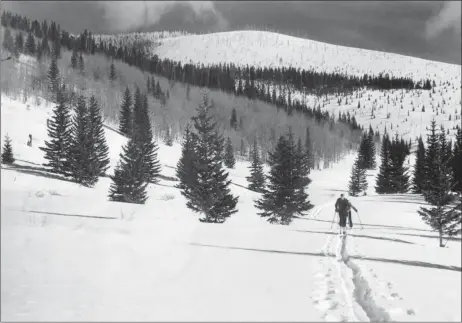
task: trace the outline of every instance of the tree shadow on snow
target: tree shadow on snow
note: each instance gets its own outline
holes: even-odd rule
[[[117,219],[116,217],[110,217],[92,216],[86,215],[72,214],[60,213],[54,212],[38,211],[30,210],[26,210],[26,212],[39,214],[54,215],[62,216],[77,217],[89,218],[96,219],[104,219],[108,220]]]
[[[19,165],[11,165],[8,167],[1,167],[2,169],[15,171],[21,173],[48,178],[64,181],[74,183],[75,185],[75,181],[72,180],[58,174],[51,173],[49,170],[44,167],[31,166]]]
[[[381,262],[397,264],[410,266],[437,269],[462,272],[462,268],[456,266],[442,265],[419,261],[405,260],[399,260],[382,258],[378,258],[362,256],[349,256],[350,259],[352,259]],[[279,254],[298,255],[303,256],[326,257],[335,257],[335,255],[330,253],[324,254],[325,253],[307,252],[298,252],[279,250],[264,249],[248,248],[240,247],[224,246],[212,245],[196,243],[188,243],[194,246],[215,248],[233,250],[249,251]]]
[[[348,233],[348,235],[355,237],[372,239],[389,241],[402,243],[409,244],[416,244],[405,240],[381,237],[366,235],[358,234]],[[333,235],[337,235],[337,233],[328,231],[319,231],[301,230],[296,230],[294,231],[300,232],[313,233],[326,234]]]
[[[408,230],[419,231],[430,232],[434,232],[433,230],[425,229],[420,229],[409,227],[396,226],[377,224],[372,224],[362,223],[363,226],[376,227],[377,229],[380,228],[386,228],[400,230]],[[332,223],[332,221],[316,219],[306,218],[296,216],[295,218],[302,220],[311,221],[323,222],[328,223]],[[374,229],[372,228],[367,228],[370,229]],[[354,217],[353,213],[352,216]]]

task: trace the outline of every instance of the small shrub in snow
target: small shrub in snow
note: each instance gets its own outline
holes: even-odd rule
[[[13,164],[15,161],[15,159],[13,155],[13,151],[11,143],[11,140],[7,134],[5,137],[5,142],[3,147],[3,151],[1,156],[2,160],[2,163],[7,164]]]

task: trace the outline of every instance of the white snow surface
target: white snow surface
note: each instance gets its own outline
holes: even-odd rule
[[[347,96],[348,102],[343,97],[340,105],[337,101],[339,97],[332,95],[322,98],[312,95],[306,95],[297,90],[292,89],[292,98],[304,101],[311,107],[320,107],[337,117],[339,111],[349,111],[359,124],[367,128],[371,125],[383,134],[385,130],[393,135],[398,134],[408,140],[421,136],[426,137],[426,127],[433,118],[451,132],[449,134],[452,138],[456,132],[454,127],[461,124],[461,65],[444,63],[391,53],[336,45],[265,31],[244,30],[196,35],[187,35],[158,38],[157,42],[151,41],[152,35],[133,34],[133,38],[141,38],[152,42],[152,52],[162,58],[167,58],[183,63],[208,64],[232,63],[238,66],[282,67],[291,67],[322,72],[336,72],[348,75],[364,76],[364,74],[375,75],[382,73],[397,77],[409,77],[417,82],[428,78],[436,83],[433,91],[419,90],[403,90],[377,91],[362,89]],[[121,34],[121,40],[129,36]],[[275,90],[279,95],[279,85]],[[372,109],[376,117],[372,118]]]
[[[334,72],[362,76],[363,74],[376,75],[380,73],[387,73],[396,77],[404,76],[419,80],[427,77],[441,79],[460,74],[460,65],[443,63],[397,54],[351,47],[330,44],[312,40],[290,36],[274,32],[264,31],[241,30],[197,35],[187,35],[159,38],[159,44],[153,45],[153,52],[162,58],[167,58],[184,63],[201,63],[206,64],[233,63],[239,66],[284,67],[291,67],[324,72]]]
[[[346,189],[353,158],[349,156],[330,169],[312,172],[309,193],[314,207],[309,214],[288,226],[272,225],[259,217],[252,203],[258,194],[245,189],[248,163],[240,162],[230,172],[233,193],[239,196],[238,212],[222,224],[204,224],[185,205],[185,200],[171,181],[161,180],[159,185],[149,185],[149,199],[144,206],[107,201],[110,179],[102,177],[94,188],[85,188],[73,183],[49,177],[40,169],[44,154],[38,149],[46,138],[46,119],[52,109],[51,105],[36,106],[1,97],[1,145],[7,132],[11,138],[18,166],[1,166],[1,321],[348,321],[461,321],[461,237],[448,241],[446,248],[439,248],[436,233],[423,223],[416,211],[425,202],[418,196],[409,194],[380,196],[373,193],[373,173],[369,174],[370,189],[366,197],[350,198],[360,214],[353,214],[354,226],[344,240],[337,235],[337,223],[331,228],[335,199]],[[180,145],[169,147],[160,144],[159,154],[163,175],[172,176],[180,154]],[[106,127],[112,167],[126,139]],[[28,133],[34,135],[33,147],[26,146]]]

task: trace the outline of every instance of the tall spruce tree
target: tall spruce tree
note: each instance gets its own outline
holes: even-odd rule
[[[226,167],[230,168],[234,168],[236,162],[234,154],[234,149],[230,138],[228,136],[226,143],[226,149],[224,159],[224,163]]]
[[[430,126],[429,132],[427,136],[426,150],[425,161],[425,174],[422,187],[423,192],[424,196],[427,189],[427,182],[431,181],[432,175],[436,173],[435,166],[435,161],[437,160],[437,156],[440,152],[440,148],[439,137],[437,133],[436,122],[435,120],[432,120]]]
[[[274,152],[269,153],[268,163],[271,169],[268,178],[268,183],[267,188],[263,194],[262,198],[255,201],[255,207],[262,211],[258,214],[263,217],[267,217],[270,223],[290,224],[293,218],[297,214],[301,214],[311,206],[307,198],[301,205],[301,186],[300,175],[296,169],[300,162],[294,142],[292,131],[285,135],[281,135],[278,140]]]
[[[170,146],[170,147],[173,146],[173,137],[171,129],[171,126],[167,125],[166,124],[166,128],[164,140],[165,145]]]
[[[77,48],[74,46],[71,57],[71,61],[70,64],[73,69],[77,69],[78,65],[78,55]]]
[[[53,110],[53,114],[51,119],[47,124],[47,129],[49,141],[45,141],[45,146],[39,148],[46,153],[44,157],[47,161],[44,166],[49,167],[52,172],[67,175],[69,174],[69,149],[71,138],[71,124],[69,107],[65,103],[61,90],[58,91],[58,105]]]
[[[236,110],[234,107],[232,110],[230,121],[230,125],[232,129],[237,130],[238,122]]]
[[[25,53],[29,55],[35,55],[36,47],[35,43],[35,39],[31,32],[29,32],[26,40],[25,47]]]
[[[130,91],[128,87],[127,87],[124,93],[124,95],[119,116],[119,131],[125,135],[130,137],[132,130],[132,99]]]
[[[204,222],[223,223],[228,217],[237,212],[236,205],[239,197],[234,197],[231,193],[229,187],[231,182],[228,178],[228,174],[224,169],[222,164],[223,160],[224,140],[222,136],[218,132],[217,125],[212,119],[210,112],[211,106],[208,102],[207,96],[204,96],[203,102],[197,109],[197,115],[192,119],[194,124],[195,132],[192,133],[193,139],[196,144],[195,153],[194,166],[197,171],[197,177],[195,181],[195,185],[189,191],[182,191],[188,200],[187,207],[196,212],[203,214],[205,217],[199,220]]]
[[[362,192],[366,190],[367,190],[368,186],[366,174],[366,170],[359,155],[359,153],[352,168],[349,185],[349,195],[353,196],[357,196]]]
[[[49,97],[52,102],[57,102],[57,95],[58,91],[60,88],[60,75],[57,63],[57,59],[56,54],[54,51],[51,56],[51,60],[47,76],[48,81],[48,85]]]
[[[93,186],[98,180],[98,163],[90,130],[90,125],[88,112],[84,96],[79,96],[74,115],[72,120],[70,145],[69,160],[70,173],[76,182],[89,187]]]
[[[195,161],[196,155],[195,148],[197,147],[191,132],[190,125],[188,124],[184,132],[182,143],[182,153],[180,158],[177,164],[176,173],[180,183],[176,186],[181,190],[182,195],[186,197],[190,194],[191,190],[195,185],[197,180],[197,171]]]
[[[97,170],[97,175],[104,175],[109,167],[110,160],[109,159],[109,148],[106,141],[105,134],[103,127],[103,123],[100,109],[95,97],[91,95],[89,102],[89,126],[90,136],[94,144],[94,149],[96,156],[97,160],[96,164]]]
[[[116,72],[114,62],[112,61],[110,65],[109,74],[109,80],[111,81],[115,81],[116,79]]]
[[[114,171],[114,175],[109,176],[112,181],[109,192],[109,199],[113,201],[142,204],[146,203],[147,197],[146,189],[148,184],[144,175],[144,159],[141,151],[134,137],[131,137],[128,142],[127,145],[123,147],[123,151],[120,155],[120,160]]]
[[[425,148],[422,137],[420,136],[418,140],[418,145],[416,153],[416,161],[414,166],[413,179],[413,191],[418,194],[422,193],[423,185],[425,178]]]
[[[461,168],[462,162],[462,132],[461,127],[457,129],[456,139],[454,144],[453,155],[451,163],[452,169],[453,167],[454,181],[454,191],[459,192],[459,194],[462,194],[462,166]]]
[[[260,158],[258,149],[257,140],[255,139],[252,146],[250,156],[251,154],[251,164],[249,168],[250,170],[250,176],[246,177],[246,178],[249,183],[248,188],[251,190],[261,193],[265,191],[265,177],[263,169],[263,164]]]
[[[307,186],[311,183],[311,179],[309,178],[310,168],[309,164],[310,162],[309,156],[305,150],[300,137],[298,140],[296,149],[294,155],[295,162],[294,163],[294,173],[296,177],[295,184],[296,211],[295,213],[299,215],[305,215],[305,212],[312,208],[313,206],[308,199],[308,195],[305,190],[306,190]]]
[[[308,164],[309,170],[315,169],[314,168],[314,151],[309,128],[307,126],[306,130],[305,139],[305,152]]]
[[[460,233],[460,225],[461,219],[460,212],[457,211],[457,205],[451,192],[453,185],[453,176],[450,161],[445,158],[443,150],[440,145],[436,155],[428,154],[427,165],[429,173],[423,194],[425,199],[432,207],[421,207],[418,212],[427,224],[428,224],[439,233],[439,239],[440,247],[444,247],[443,242],[443,235],[454,235]]]
[[[147,182],[152,183],[157,183],[161,168],[157,155],[158,148],[156,143],[153,140],[152,128],[148,112],[148,101],[146,95],[142,95],[138,86],[135,91],[133,113],[133,122],[132,135],[138,144],[143,156],[144,162],[144,172]]]
[[[390,155],[390,164],[391,182],[390,180],[391,188],[391,193],[406,193],[409,188],[409,176],[407,172],[408,170],[404,163],[409,151],[407,149],[407,145],[396,136],[393,140],[391,144]]]
[[[377,176],[375,189],[378,194],[386,194],[392,192],[391,183],[391,158],[390,154],[391,150],[391,143],[387,133],[386,132],[383,136],[381,148],[381,164],[379,168],[379,173]]]
[[[7,164],[13,164],[15,161],[14,154],[13,156],[13,151],[12,147],[11,140],[7,134],[5,137],[5,144],[4,142],[3,150],[1,156],[2,163]]]

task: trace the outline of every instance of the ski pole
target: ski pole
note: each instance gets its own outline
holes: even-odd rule
[[[330,228],[331,230],[335,219],[336,213],[335,211],[334,214],[331,224]]]
[[[360,213],[356,212],[360,223],[362,228],[363,229],[364,229],[363,225],[359,216],[359,214]]]

